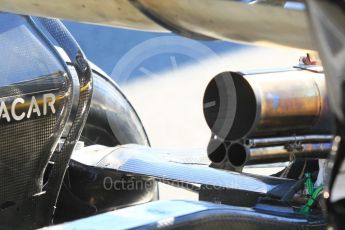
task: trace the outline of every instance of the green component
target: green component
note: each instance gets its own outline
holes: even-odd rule
[[[314,187],[313,183],[311,179],[311,174],[309,173],[307,173],[305,174],[306,178],[306,185],[308,193],[308,195],[312,195],[314,191]]]
[[[300,209],[300,213],[305,215],[309,213],[310,209],[310,207],[314,204],[315,200],[320,193],[322,193],[323,189],[323,185],[320,186],[314,190],[314,186],[311,179],[311,174],[309,173],[307,173],[305,174],[306,178],[305,186],[306,186],[309,197],[305,205]]]

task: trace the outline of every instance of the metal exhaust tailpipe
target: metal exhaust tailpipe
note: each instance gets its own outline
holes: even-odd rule
[[[227,147],[225,143],[218,139],[215,139],[211,138],[207,147],[207,152],[209,160],[213,163],[217,165],[219,165],[223,163],[225,158],[226,158],[227,152]]]
[[[265,164],[269,163],[282,162],[291,160],[291,157],[296,158],[314,159],[327,158],[331,150],[332,142],[327,142],[325,143],[311,143],[299,144],[295,146],[289,145],[254,148],[244,145],[240,143],[235,143],[230,146],[226,157],[227,161],[235,168],[240,168],[246,165],[257,164]]]
[[[277,137],[259,138],[249,139],[245,140],[245,144],[251,147],[252,148],[262,147],[275,146],[283,145],[297,143],[324,143],[328,142],[328,143],[333,141],[334,137],[333,135],[304,135],[302,136],[297,136]]]
[[[232,141],[264,137],[275,137],[313,135],[331,135],[333,126],[331,113],[329,107],[326,95],[325,79],[323,74],[296,68],[292,68],[287,70],[278,70],[252,73],[236,72],[226,72],[219,74],[211,80],[205,91],[203,102],[203,110],[206,121],[212,132],[221,139]]]
[[[216,144],[217,148],[213,147],[213,151],[208,151],[210,160],[216,165],[221,166],[227,164],[235,168],[240,168],[245,165],[289,161],[292,157],[313,159],[326,158],[329,154],[333,137],[333,118],[329,106],[326,93],[325,79],[323,73],[310,69],[296,68],[263,71],[259,72],[225,72],[219,74],[211,80],[206,89],[203,101],[203,110],[206,121],[212,132],[218,139]],[[215,146],[215,141],[211,140],[209,146]],[[220,147],[222,142],[226,143],[224,147]]]
[[[240,143],[233,143],[235,144],[231,144],[229,148],[226,156],[226,160],[232,167],[237,168],[241,168],[248,163],[248,162],[250,158],[250,151],[249,147],[244,145]]]

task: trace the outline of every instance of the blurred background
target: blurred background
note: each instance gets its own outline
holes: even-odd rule
[[[202,110],[202,100],[204,91],[208,83],[216,74],[225,71],[260,69],[283,67],[289,67],[298,64],[299,57],[305,55],[304,50],[259,47],[217,40],[209,41],[198,41],[178,36],[171,33],[156,33],[115,28],[65,21],[63,22],[74,36],[90,60],[106,72],[122,89],[136,110],[141,118],[153,147],[178,149],[185,148],[202,149],[206,154],[206,149],[211,133],[205,121]],[[160,184],[160,199],[197,199],[197,195],[187,191]],[[264,174],[270,174],[283,168],[281,167],[262,167],[246,169],[250,172]]]
[[[211,133],[204,120],[202,109],[202,100],[204,91],[209,81],[217,74],[223,71],[234,70],[243,70],[282,67],[290,67],[297,64],[300,56],[305,55],[304,50],[299,50],[259,47],[217,40],[209,41],[198,41],[178,36],[171,33],[156,33],[123,29],[65,21],[65,24],[77,40],[89,59],[106,72],[123,90],[137,111],[143,122],[153,147],[184,148],[206,148]]]

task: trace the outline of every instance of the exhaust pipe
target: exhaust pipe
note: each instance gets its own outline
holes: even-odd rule
[[[225,143],[218,139],[213,139],[211,138],[207,147],[207,151],[208,157],[210,161],[217,165],[222,163],[226,157],[227,153],[227,147]]]
[[[327,142],[317,143],[294,143],[284,145],[282,140],[282,145],[261,147],[256,147],[252,148],[246,144],[238,143],[233,143],[227,146],[226,144],[216,139],[211,139],[207,149],[209,158],[213,165],[224,168],[230,168],[234,170],[242,167],[246,165],[260,164],[264,164],[288,161],[292,158],[315,159],[324,159],[328,158],[332,144],[331,139]]]
[[[251,147],[261,147],[274,146],[285,145],[288,143],[292,144],[295,143],[317,143],[332,142],[334,137],[333,135],[307,135],[303,136],[298,136],[276,137],[263,138],[247,139],[245,142],[245,144]]]
[[[203,110],[205,119],[213,134],[214,138],[210,140],[208,148],[208,156],[214,165],[221,167],[228,165],[232,168],[239,168],[249,164],[259,164],[289,161],[291,157],[312,159],[327,158],[330,151],[333,138],[333,120],[329,107],[326,93],[325,80],[323,73],[313,70],[297,68],[273,70],[257,72],[225,72],[217,75],[208,85],[205,92],[203,102]]]
[[[324,159],[328,157],[331,149],[331,145],[334,137],[331,135],[311,135],[309,136],[298,136],[290,137],[270,138],[248,139],[243,142],[225,143],[219,139],[211,139],[208,145],[207,150],[209,160],[215,165],[223,168],[228,164],[227,168],[235,169],[240,168],[246,165],[274,163],[279,162],[289,161],[291,157],[295,158],[312,159]]]
[[[203,104],[203,110],[206,121],[208,125],[214,134],[224,140],[234,141],[247,138],[268,137],[275,137],[299,135],[330,135],[332,132],[332,119],[326,95],[325,82],[324,74],[296,68],[286,70],[277,70],[273,71],[252,73],[236,72],[225,72],[220,74],[213,78],[207,87],[204,95]]]
[[[227,152],[226,159],[234,168],[240,168],[246,165],[259,164],[265,164],[269,163],[282,162],[291,160],[291,157],[296,158],[319,159],[324,159],[328,157],[331,150],[332,143],[330,141],[325,143],[312,143],[298,144],[294,146],[292,145],[273,146],[267,147],[251,148],[247,146],[240,143],[235,143],[230,146]]]

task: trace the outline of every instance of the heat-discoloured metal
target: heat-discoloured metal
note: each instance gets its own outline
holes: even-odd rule
[[[285,146],[278,146],[262,148],[253,148],[249,150],[249,158],[247,164],[251,164],[266,163],[276,162],[289,161],[290,157],[301,158],[315,159],[326,158],[328,157],[332,146],[331,141],[326,143],[312,143],[300,144],[296,150],[289,149],[289,147]]]
[[[332,144],[331,142],[326,142],[324,143],[309,143],[290,145],[273,146],[267,147],[251,148],[248,146],[238,143],[234,143],[229,149],[227,153],[227,161],[235,167],[242,167],[245,165],[258,164],[262,164],[280,162],[289,161],[296,158],[313,159],[327,158],[331,150]]]
[[[260,138],[248,139],[245,141],[246,145],[247,145],[253,148],[259,147],[276,146],[283,145],[289,143],[319,143],[330,142],[334,139],[334,135],[305,135],[301,136],[294,136],[280,137],[276,137]]]
[[[324,75],[305,71],[297,71],[295,72],[288,72],[273,74],[271,73],[245,77],[251,86],[256,88],[255,92],[259,92],[256,96],[257,102],[261,102],[260,114],[260,118],[254,135],[259,136],[287,131],[291,131],[291,133],[298,132],[302,130],[320,129],[325,127],[324,124],[320,124],[320,119],[326,116],[329,112],[327,100],[326,96],[325,81]]]
[[[240,72],[225,72],[218,75],[211,81],[205,92],[204,101],[204,114],[207,122],[213,133],[221,138],[233,141],[245,138],[266,137],[278,137],[300,135],[332,134],[332,117],[329,107],[326,92],[324,74],[295,68],[286,70],[277,70],[266,72],[245,74]],[[227,81],[232,81],[232,84],[223,84]],[[211,101],[213,106],[205,106],[210,104]]]

